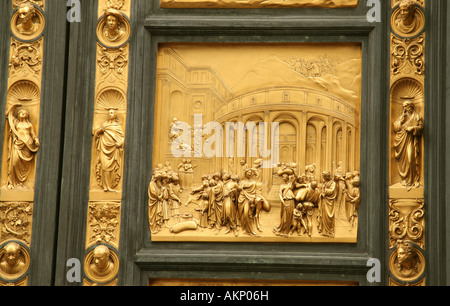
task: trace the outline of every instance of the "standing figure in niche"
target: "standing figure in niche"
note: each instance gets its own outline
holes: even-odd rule
[[[325,171],[322,176],[324,181],[321,192],[318,213],[319,211],[318,220],[318,230],[321,235],[330,237],[334,237],[335,233],[335,202],[337,198],[337,185],[335,181],[334,181],[330,172]]]
[[[97,182],[99,186],[103,188],[105,192],[109,191],[118,192],[114,189],[119,183],[121,178],[120,173],[122,162],[123,147],[125,138],[124,132],[121,125],[118,120],[117,115],[117,109],[113,108],[108,109],[108,120],[102,124],[102,127],[94,131],[94,137],[96,145],[98,159],[96,168]]]
[[[403,105],[403,113],[394,123],[395,141],[394,139],[395,158],[397,161],[398,169],[401,179],[401,184],[409,189],[420,186],[420,142],[423,130],[423,120],[420,114],[416,113],[414,109],[414,103],[410,100],[406,100]]]
[[[12,189],[17,186],[23,187],[31,171],[35,155],[41,145],[32,124],[29,120],[29,115],[28,111],[22,108],[17,111],[17,117],[14,115],[16,108],[22,106],[19,104],[14,104],[7,112],[7,119],[9,126],[9,136],[8,147],[9,151],[8,160],[8,179],[7,183],[8,189]]]

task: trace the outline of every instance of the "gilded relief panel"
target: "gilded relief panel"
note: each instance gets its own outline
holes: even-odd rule
[[[94,116],[93,121],[90,190],[88,208],[88,216],[86,232],[86,253],[84,265],[85,273],[84,285],[89,286],[104,285],[116,285],[119,266],[118,249],[119,245],[121,202],[122,197],[123,167],[127,108],[129,39],[131,30],[129,16],[132,2],[128,0],[103,0],[98,2],[97,47],[97,57],[95,87]]]
[[[425,1],[399,0],[392,3],[390,46],[391,56],[390,67],[391,71],[390,104],[390,153],[389,204],[389,263],[390,271],[389,284],[393,286],[402,285],[425,285],[424,273],[426,264],[424,253],[426,247],[425,234],[425,215],[426,207],[424,199],[424,158],[425,150],[424,146],[425,124],[425,97],[424,86],[426,69],[425,68]]]
[[[29,1],[15,0],[11,2],[13,9],[10,22],[9,67],[5,111],[5,128],[3,136],[3,142],[0,189],[0,286],[26,286],[28,278],[27,272],[31,262],[30,253],[32,231],[35,179],[35,172],[38,152],[40,148],[39,131],[42,73],[42,55],[44,50],[45,6],[45,0],[33,0]]]
[[[158,51],[156,104],[153,161],[154,168],[148,191],[149,201],[149,221],[152,241],[344,242],[357,243],[358,215],[360,204],[360,137],[361,85],[361,45],[354,44],[161,44]]]
[[[278,8],[309,7],[339,8],[342,7],[357,7],[359,0],[160,0],[160,6],[163,8]]]

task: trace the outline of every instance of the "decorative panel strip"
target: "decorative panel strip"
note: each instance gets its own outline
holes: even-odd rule
[[[163,8],[285,8],[308,7],[338,8],[349,7],[356,7],[360,0],[285,0],[213,0],[160,0],[160,6]]]
[[[122,190],[122,184],[127,104],[129,38],[131,29],[129,19],[131,7],[131,0],[100,0],[98,10],[97,41],[97,55],[95,87],[94,115],[93,119],[91,167],[87,225],[86,232],[86,255],[84,263],[85,278],[84,285],[116,285],[119,266],[119,259],[118,255]]]
[[[45,18],[45,0],[15,0],[11,3],[12,13],[10,23],[11,36],[10,41],[10,50],[6,108],[6,121],[4,133],[2,159],[0,201],[0,285],[15,285],[26,286],[28,279],[28,268],[31,262],[30,253],[32,229],[36,164],[40,146],[39,137],[39,129],[42,77]]]
[[[425,102],[424,86],[425,76],[425,0],[392,0],[390,51],[390,155],[389,200],[389,285],[397,286],[410,285],[425,285],[424,275],[426,260],[424,252],[426,246],[425,237],[425,217],[426,206],[424,200],[424,147],[423,143]]]

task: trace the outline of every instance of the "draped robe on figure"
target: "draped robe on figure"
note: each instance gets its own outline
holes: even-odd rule
[[[228,180],[230,181],[225,182],[223,189],[223,223],[232,229],[236,228],[236,211],[237,187],[237,183],[232,180]]]
[[[248,233],[256,235],[255,226],[255,200],[258,194],[259,194],[258,190],[257,181],[243,180],[240,185],[241,189],[238,199],[238,212],[240,225],[243,230]]]
[[[419,162],[420,144],[420,136],[423,130],[423,123],[422,118],[418,113],[413,113],[403,124],[401,118],[394,122],[395,140],[394,139],[395,156],[398,166],[398,170],[402,180],[409,186],[419,182],[420,178],[420,166]],[[413,128],[410,133],[406,129],[410,127]]]
[[[96,141],[97,143],[98,161],[99,173],[97,173],[100,186],[105,187],[113,188],[117,186],[120,180],[119,172],[121,165],[121,153],[124,140],[124,133],[120,124],[116,122],[105,122],[103,125],[103,133],[99,135]],[[105,176],[105,172],[110,172],[109,180]]]
[[[149,201],[149,220],[151,232],[155,233],[161,230],[162,216],[161,211],[162,213],[162,199],[163,195],[161,187],[157,183],[153,178],[149,185],[148,191]]]
[[[280,186],[280,198],[284,200],[281,202],[280,213],[280,224],[275,230],[275,234],[288,235],[290,231],[293,224],[293,218],[295,206],[295,198],[294,193],[292,189],[292,183],[285,183]]]
[[[326,182],[325,181],[323,186],[324,196],[321,200],[319,205],[318,226],[318,231],[323,235],[331,237],[334,237],[335,231],[335,202],[337,199],[337,184],[334,180],[330,180]]]
[[[32,124],[28,122],[20,122],[17,120],[11,118],[10,124],[12,128],[11,132],[9,148],[10,148],[8,176],[9,184],[14,185],[20,184],[20,185],[24,184],[27,179],[31,169],[33,159],[38,148],[35,145],[35,140],[36,136],[34,132]]]

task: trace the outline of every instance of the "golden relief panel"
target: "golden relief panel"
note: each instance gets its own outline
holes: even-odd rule
[[[40,148],[39,131],[40,102],[43,60],[42,56],[43,52],[45,20],[44,16],[45,0],[33,0],[29,1],[15,0],[11,2],[13,10],[10,21],[11,35],[9,53],[9,66],[5,113],[5,124],[0,185],[0,244],[0,286],[22,286],[27,285],[28,278],[27,271],[31,261],[29,249],[31,243],[33,216],[35,173],[38,152]]]
[[[160,0],[160,7],[165,8],[277,8],[310,7],[336,8],[349,7],[357,7],[359,0]]]
[[[272,242],[357,242],[358,216],[360,204],[359,165],[360,161],[361,57],[361,45],[355,44],[160,44],[158,52],[155,124],[153,160],[153,173],[148,191],[149,201],[149,221],[152,241],[231,241]]]
[[[390,277],[389,284],[393,286],[404,285],[425,285],[425,280],[423,276],[425,269],[425,257],[422,251],[426,249],[425,238],[425,213],[426,207],[424,199],[424,166],[425,96],[424,88],[425,80],[425,11],[423,7],[425,1],[400,0],[392,2],[391,28],[390,45],[391,57],[390,66],[391,70],[390,105],[390,138],[389,205],[389,248],[392,252],[389,257]]]
[[[83,284],[87,286],[108,285],[114,286],[117,282],[117,274],[119,267],[119,261],[117,250],[119,246],[123,167],[127,108],[129,38],[131,29],[129,18],[131,7],[131,1],[121,0],[102,0],[98,2],[97,47],[94,112],[92,138],[91,173],[86,236],[85,278]]]

